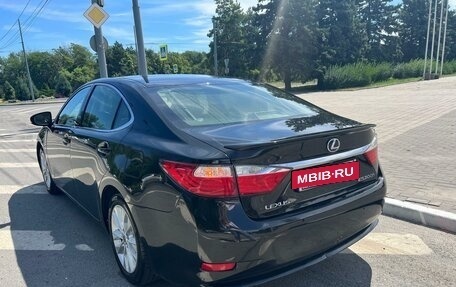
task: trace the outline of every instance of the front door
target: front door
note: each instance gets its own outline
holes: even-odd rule
[[[61,111],[52,126],[51,131],[47,134],[46,149],[47,157],[53,179],[57,187],[68,193],[71,193],[73,186],[73,176],[70,164],[70,148],[75,128],[81,121],[81,114],[86,98],[90,91],[91,87],[86,87],[74,94]]]

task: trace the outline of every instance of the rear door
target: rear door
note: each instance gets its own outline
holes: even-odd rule
[[[73,171],[75,188],[72,195],[85,209],[95,217],[99,216],[98,204],[99,200],[99,184],[104,175],[113,167],[114,156],[121,141],[128,131],[128,127],[132,120],[132,114],[124,99],[120,92],[111,86],[98,84],[95,87],[88,101],[87,106],[83,115],[81,126],[75,129],[72,140],[71,153],[71,166]]]

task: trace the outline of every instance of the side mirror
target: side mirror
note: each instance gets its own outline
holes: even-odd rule
[[[40,126],[50,126],[52,122],[52,117],[51,112],[42,112],[31,116],[30,120],[33,125]]]

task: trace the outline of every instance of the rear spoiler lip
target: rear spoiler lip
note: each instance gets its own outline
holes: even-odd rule
[[[326,136],[330,136],[339,134],[340,132],[351,131],[348,133],[354,133],[365,130],[374,128],[377,126],[374,124],[362,124],[362,125],[328,131],[321,132],[309,134],[290,137],[264,142],[255,142],[248,144],[235,144],[225,145],[224,148],[232,150],[242,151],[256,148],[265,147],[270,145],[286,143],[291,142],[297,140],[311,139],[319,137],[323,135]]]

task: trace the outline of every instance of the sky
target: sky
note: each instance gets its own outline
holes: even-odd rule
[[[94,34],[92,25],[83,15],[91,4],[91,0],[0,0],[0,56],[5,56],[12,52],[21,51],[21,45],[16,22],[19,16],[23,27],[26,51],[49,51],[60,46],[67,46],[72,43],[76,43],[88,47],[90,37]],[[207,36],[208,31],[212,27],[211,18],[215,13],[215,4],[213,0],[139,0],[141,11],[144,38],[147,48],[158,51],[160,44],[168,43],[169,51],[180,52],[188,50],[207,51],[210,40]],[[126,46],[134,44],[132,4],[131,0],[105,0],[104,10],[109,14],[109,18],[102,27],[103,33],[108,43],[113,44],[116,40]],[[238,0],[242,7],[246,9],[256,4],[258,0]],[[37,17],[33,17],[44,3],[46,4]],[[456,0],[450,0],[450,6],[456,7]]]
[[[60,46],[67,46],[71,43],[75,43],[89,47],[89,39],[94,33],[93,26],[83,15],[91,4],[90,0],[83,1],[79,0],[47,0],[47,4],[41,11],[36,18],[29,17],[38,11],[45,0],[6,0],[0,0],[0,56],[5,56],[12,52],[21,51],[21,46],[17,24],[5,35],[16,21],[24,7],[29,3],[20,19],[24,33],[24,40],[27,51],[49,51]],[[212,26],[211,18],[215,13],[215,5],[213,0],[139,0],[144,37],[146,48],[158,50],[160,44],[167,43],[170,51],[180,52],[188,50],[207,51],[210,40],[206,35]],[[110,45],[117,41],[125,45],[134,44],[132,1],[128,0],[105,0],[104,10],[110,15],[102,27],[103,34]],[[239,0],[240,5],[245,9],[256,4],[258,0]]]

